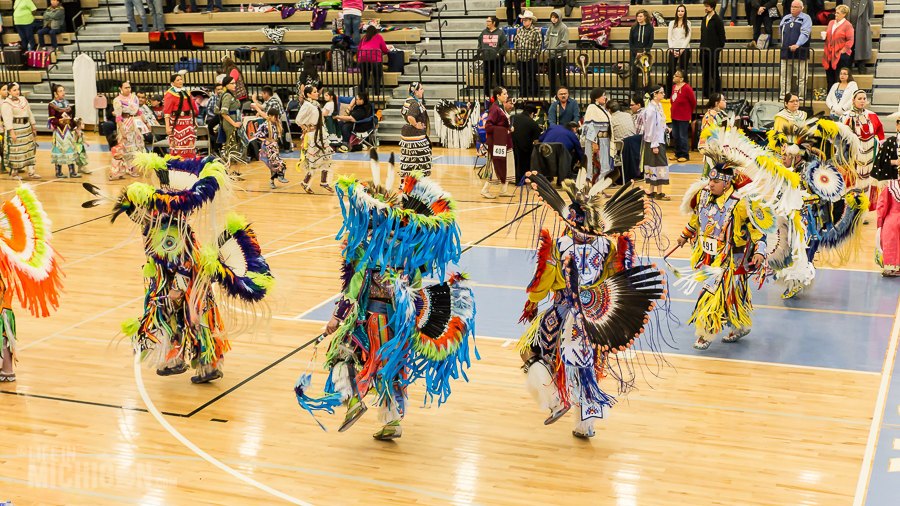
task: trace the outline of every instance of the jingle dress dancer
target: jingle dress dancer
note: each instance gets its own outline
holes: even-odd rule
[[[457,262],[461,253],[456,203],[436,182],[416,171],[402,178],[399,190],[393,189],[394,167],[390,167],[385,186],[381,185],[378,163],[372,160],[373,181],[367,182],[341,177],[336,185],[344,221],[339,237],[343,238],[342,294],[325,332],[333,335],[327,353],[326,366],[330,371],[323,398],[316,399],[307,395],[311,377],[305,373],[295,385],[297,400],[304,409],[333,411],[336,406],[345,405],[348,410],[339,431],[345,431],[367,411],[364,399],[369,392],[375,393],[379,421],[385,426],[372,437],[381,440],[400,438],[402,433],[400,422],[409,408],[406,388],[420,378],[425,380],[426,402],[437,396],[439,406],[450,396],[450,380],[465,376],[464,368],[469,368],[469,336],[474,337],[475,302],[464,273],[446,273],[448,264]],[[436,277],[440,283],[422,287],[423,276]]]
[[[870,190],[872,183],[871,175],[880,143],[885,141],[885,137],[883,127],[876,114],[866,108],[867,100],[866,91],[858,90],[853,94],[852,109],[841,118],[841,122],[849,126],[859,138],[859,148],[856,157],[856,171],[857,178],[855,188],[863,190],[869,198],[873,205],[877,196],[875,191]]]
[[[0,206],[0,271],[0,295],[2,304],[0,314],[0,383],[17,381],[14,369],[16,361],[16,319],[12,309],[14,301],[17,297],[23,309],[27,308],[37,318],[48,317],[51,309],[57,309],[64,274],[59,264],[59,256],[52,246],[52,225],[30,185],[22,184],[14,191],[15,195]]]
[[[196,128],[194,118],[198,116],[199,112],[198,108],[188,91],[184,86],[183,75],[175,74],[170,78],[171,86],[164,96],[163,103],[163,109],[169,144],[169,155],[185,158],[192,158],[196,156]]]
[[[78,157],[75,139],[75,125],[72,118],[72,106],[65,98],[65,89],[60,85],[52,85],[51,90],[55,99],[48,104],[48,124],[53,136],[51,155],[51,162],[55,165],[57,178],[66,178],[62,170],[62,165],[68,165],[70,178],[81,178],[74,168]]]
[[[218,200],[232,192],[232,183],[222,163],[208,158],[181,159],[168,157],[164,159],[154,154],[140,154],[135,161],[143,171],[152,170],[157,176],[158,186],[137,182],[124,187],[119,198],[108,196],[95,186],[84,182],[85,188],[99,198],[84,203],[83,207],[92,207],[108,201],[114,204],[113,221],[124,212],[142,231],[146,261],[142,270],[146,285],[143,315],[121,323],[123,333],[129,337],[136,353],[162,376],[181,374],[193,367],[198,373],[190,379],[194,383],[204,383],[223,377],[224,355],[230,348],[229,338],[254,329],[272,313],[264,300],[274,284],[274,279],[262,254],[254,231],[243,217],[231,212],[224,217],[224,228],[215,228],[216,210],[225,208]],[[208,229],[196,229],[198,223],[210,223]],[[228,303],[220,306],[216,303],[223,298],[229,298]],[[195,215],[203,213],[202,219],[194,219]]]
[[[883,268],[882,275],[888,277],[900,276],[900,181],[894,180],[889,182],[879,196],[877,207],[877,251],[879,255],[879,265]]]
[[[419,82],[414,82],[409,85],[409,96],[401,108],[401,115],[405,121],[401,130],[400,149],[400,174],[405,175],[413,171],[420,171],[427,177],[431,175],[432,165],[432,148],[428,135],[428,114],[422,102],[425,90]]]
[[[139,126],[144,124],[140,101],[135,93],[131,93],[130,83],[124,82],[120,93],[113,101],[113,109],[116,119],[118,140],[122,147],[122,151],[126,172],[133,177],[138,177],[134,161],[137,154],[145,151],[144,138]],[[117,173],[115,177],[122,176]]]
[[[651,205],[643,190],[633,186],[622,186],[609,200],[601,197],[602,190],[610,183],[609,179],[593,185],[586,182],[587,171],[581,171],[577,182],[570,179],[563,182],[563,188],[572,201],[567,206],[545,176],[535,172],[526,173],[526,182],[565,225],[563,233],[554,239],[548,229],[541,229],[535,274],[527,287],[528,299],[521,320],[531,322],[518,347],[524,361],[527,374],[526,387],[542,410],[551,410],[545,425],[553,424],[575,404],[581,408],[575,419],[574,436],[583,438],[594,437],[594,421],[606,418],[615,399],[600,388],[600,379],[609,374],[619,381],[619,391],[625,393],[632,387],[632,380],[620,377],[618,367],[607,368],[611,355],[630,348],[647,327],[649,341],[654,340],[648,315],[665,296],[663,273],[652,264],[635,265],[633,231],[645,223]],[[537,305],[550,295],[550,307],[539,313]]]

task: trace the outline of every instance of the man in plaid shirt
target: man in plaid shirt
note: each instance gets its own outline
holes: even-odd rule
[[[531,99],[538,98],[538,58],[542,50],[543,40],[541,29],[535,26],[537,18],[530,10],[526,10],[519,16],[522,20],[522,26],[518,28],[514,40],[514,47],[516,55],[516,64],[519,76],[520,94],[520,99]]]

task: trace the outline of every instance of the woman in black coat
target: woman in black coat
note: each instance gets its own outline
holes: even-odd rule
[[[635,25],[631,28],[629,36],[629,45],[631,56],[632,71],[631,76],[631,89],[633,92],[643,88],[641,76],[641,70],[637,64],[637,60],[643,53],[647,52],[652,48],[654,41],[654,28],[651,22],[650,15],[648,11],[642,9],[637,12]]]

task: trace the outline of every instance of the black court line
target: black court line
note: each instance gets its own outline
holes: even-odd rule
[[[241,387],[253,379],[307,347],[318,339],[318,336],[312,340],[299,347],[241,382],[189,413],[186,417],[191,417],[232,392]],[[483,237],[462,251],[461,254],[463,254],[471,249],[475,245],[480,243],[532,213],[542,206],[536,204],[532,209],[505,224]]]
[[[87,220],[65,227],[52,231],[54,234],[59,232],[79,226],[85,224],[105,218],[110,217],[113,213],[109,213],[92,219]]]
[[[184,416],[191,417],[244,385],[297,353],[304,349],[318,340],[318,336],[317,336],[289,353],[281,358],[270,364],[219,395]]]
[[[73,403],[95,406],[127,410],[148,413],[147,409],[141,408],[129,407],[110,404],[87,401],[57,397],[16,392],[12,391],[0,390],[0,393],[4,394],[13,395],[24,397],[35,398]],[[187,418],[189,415],[173,413],[163,412],[164,415]]]

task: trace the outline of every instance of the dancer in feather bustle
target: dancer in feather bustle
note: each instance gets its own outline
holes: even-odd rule
[[[402,433],[400,422],[408,408],[407,387],[418,379],[425,378],[426,400],[437,396],[439,405],[450,396],[450,380],[466,375],[462,368],[470,366],[468,336],[474,337],[474,300],[464,274],[446,273],[447,264],[458,261],[461,252],[455,200],[422,172],[414,172],[402,178],[400,191],[392,189],[394,170],[392,162],[385,185],[381,186],[377,160],[372,160],[374,182],[341,177],[336,186],[345,222],[337,237],[344,239],[343,289],[325,333],[333,335],[327,354],[326,366],[330,371],[323,398],[315,399],[307,395],[311,376],[304,374],[295,387],[298,401],[306,410],[332,410],[339,405],[347,405],[345,419],[339,430],[344,432],[367,411],[364,399],[369,392],[375,392],[379,421],[385,426],[373,436],[380,440],[398,439]],[[436,276],[440,284],[422,287],[423,275]]]
[[[0,205],[0,299],[0,357],[2,361],[0,368],[0,383],[16,381],[14,366],[16,362],[16,320],[12,307],[15,299],[35,317],[48,317],[51,309],[57,309],[64,274],[58,262],[59,256],[50,243],[52,225],[30,185],[23,184],[16,189],[14,197]]]
[[[775,281],[785,287],[782,299],[795,297],[812,284],[816,272],[812,262],[820,252],[819,261],[839,267],[845,265],[859,249],[862,220],[868,205],[863,190],[853,189],[857,176],[858,137],[848,126],[829,120],[815,118],[811,120],[792,123],[784,122],[768,133],[769,141],[768,147],[775,153],[780,153],[782,164],[799,175],[798,187],[807,193],[800,207],[777,214],[772,231],[768,231],[770,245],[776,246],[768,257],[768,266],[774,273]]]
[[[600,388],[600,379],[611,373],[620,383],[620,391],[624,393],[631,387],[631,380],[619,376],[620,368],[616,354],[630,347],[650,323],[648,315],[665,296],[663,273],[654,265],[635,265],[633,230],[642,226],[651,205],[642,188],[623,187],[604,203],[601,193],[611,180],[605,180],[592,186],[586,182],[586,171],[580,171],[578,182],[568,180],[562,185],[572,202],[567,206],[546,178],[535,172],[526,173],[526,181],[546,205],[552,209],[565,225],[565,232],[555,240],[548,229],[541,229],[536,272],[527,289],[530,297],[520,321],[532,322],[518,345],[527,373],[526,387],[540,407],[551,411],[544,423],[549,425],[560,418],[574,405],[580,406],[573,435],[584,438],[595,436],[593,426],[596,419],[605,419],[615,399]],[[539,314],[538,303],[551,294],[551,306]]]
[[[130,337],[136,353],[157,368],[157,374],[164,376],[181,374],[193,367],[198,374],[190,379],[194,383],[204,383],[223,377],[224,354],[231,348],[228,339],[253,327],[242,322],[244,315],[258,323],[257,314],[268,315],[268,308],[261,303],[275,282],[262,254],[255,233],[245,219],[232,212],[226,216],[224,230],[215,229],[217,199],[230,192],[232,182],[220,162],[201,158],[184,160],[173,158],[164,159],[152,154],[138,154],[136,165],[143,170],[153,170],[158,177],[159,187],[141,183],[129,184],[117,200],[107,196],[89,182],[84,185],[87,190],[102,198],[84,203],[84,207],[92,207],[107,199],[115,202],[113,221],[123,212],[141,228],[147,260],[142,270],[146,285],[143,316],[122,322],[123,332]],[[231,299],[225,310],[219,309],[214,285],[219,287],[219,296]],[[210,227],[198,228],[193,217],[202,212]],[[235,303],[245,306],[234,314],[226,314]],[[202,243],[198,236],[212,234],[208,241]]]

